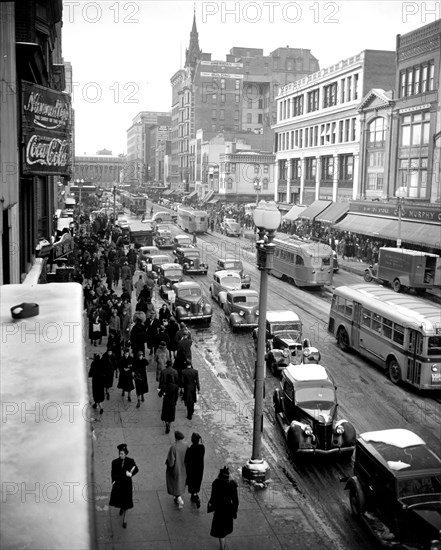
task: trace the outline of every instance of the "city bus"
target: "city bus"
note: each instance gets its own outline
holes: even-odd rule
[[[325,244],[317,242],[307,242],[289,239],[283,240],[277,238],[272,242],[275,244],[274,261],[274,265],[270,272],[275,276],[284,279],[291,283],[299,287],[318,287],[332,284],[333,272],[333,253],[331,247]]]
[[[95,499],[92,471],[93,442],[92,417],[88,394],[83,333],[83,290],[79,283],[59,283],[37,284],[39,274],[30,273],[24,283],[0,286],[2,344],[0,350],[1,368],[2,435],[0,443],[0,464],[2,476],[2,502],[0,513],[2,550],[25,548],[32,550],[43,549],[90,550],[98,547],[95,528]]]
[[[204,233],[208,231],[208,226],[209,216],[206,211],[199,210],[195,210],[189,207],[182,207],[178,208],[177,215],[178,216],[177,223],[181,228],[187,232],[192,233]]]
[[[353,349],[386,370],[392,382],[397,384],[402,381],[424,390],[441,390],[441,310],[439,306],[417,297],[397,294],[391,290],[367,284],[337,287],[333,294],[328,327],[328,331],[334,335],[340,348],[345,351]]]

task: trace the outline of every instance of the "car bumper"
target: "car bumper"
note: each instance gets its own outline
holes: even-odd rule
[[[208,266],[207,268],[198,268],[196,269],[192,268],[188,268],[184,269],[185,273],[201,274],[205,274],[208,270]]]
[[[258,322],[252,322],[254,323],[248,322],[232,322],[232,326],[237,329],[240,328],[246,329],[251,328],[257,328],[258,326]]]
[[[198,315],[191,314],[189,315],[178,315],[179,319],[182,320],[190,320],[188,321],[195,320],[207,320],[212,318],[212,314]]]

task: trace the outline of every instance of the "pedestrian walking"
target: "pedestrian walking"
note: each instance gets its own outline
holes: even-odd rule
[[[103,413],[103,409],[101,404],[105,398],[105,374],[102,367],[100,356],[99,354],[95,354],[91,364],[89,371],[89,377],[92,378],[92,394],[94,402],[92,406],[95,410],[98,407],[101,415]]]
[[[149,353],[152,354],[154,353],[154,348],[155,342],[160,324],[155,312],[151,312],[150,315],[145,324],[146,332],[146,338],[147,346],[150,351]]]
[[[105,392],[107,400],[111,399],[110,398],[109,389],[113,387],[113,380],[117,371],[117,361],[112,349],[108,348],[106,352],[102,355],[101,359],[101,363],[103,368],[104,378],[104,384]]]
[[[184,507],[184,503],[182,496],[184,494],[186,481],[186,475],[185,458],[188,446],[184,441],[184,434],[179,431],[175,431],[175,443],[170,447],[165,464],[166,464],[166,482],[168,494],[174,496],[174,500],[180,510]]]
[[[133,508],[133,492],[132,477],[137,474],[139,470],[134,460],[128,457],[129,452],[126,444],[121,444],[117,446],[119,453],[119,458],[112,461],[111,472],[112,486],[109,505],[120,508],[120,515],[123,521],[123,528],[127,528],[126,514],[128,510]]]
[[[145,285],[142,273],[139,277],[138,281],[136,281],[135,285],[136,297],[137,302],[142,291],[143,290]]]
[[[193,232],[193,236],[192,241],[193,246],[196,246],[197,245],[197,241],[196,232]]]
[[[179,393],[179,387],[176,381],[177,376],[176,372],[176,379],[172,373],[168,373],[165,377],[163,384],[160,387],[159,396],[163,397],[163,401],[161,413],[161,420],[165,422],[165,432],[166,434],[170,432],[171,423],[175,421],[176,409],[176,405]],[[162,374],[166,372],[166,368]]]
[[[201,436],[198,433],[194,432],[191,437],[192,444],[187,450],[185,459],[186,471],[186,484],[188,488],[188,491],[191,495],[191,502],[195,503],[198,509],[200,508],[201,502],[198,494],[200,491],[203,477],[204,467],[205,448],[202,442]]]
[[[211,496],[207,506],[207,512],[214,512],[210,534],[211,536],[219,539],[220,550],[226,550],[226,546],[225,537],[233,532],[233,520],[237,518],[237,513],[239,504],[237,487],[237,483],[230,478],[229,468],[225,467],[220,470],[218,477],[212,484]]]
[[[141,318],[137,317],[135,320],[135,323],[131,330],[130,335],[130,341],[132,349],[132,354],[136,355],[138,351],[145,352],[146,332],[145,327],[143,323]]]
[[[121,396],[124,397],[126,391],[128,395],[128,401],[131,402],[131,397],[130,392],[134,389],[133,372],[133,358],[130,354],[128,349],[126,349],[123,356],[120,361],[119,370],[120,368],[120,373],[117,387],[122,390]]]
[[[200,392],[199,374],[197,370],[193,368],[192,364],[187,361],[187,366],[182,370],[181,375],[181,380],[183,391],[183,397],[184,403],[187,409],[187,419],[191,420],[194,413],[194,407],[197,400],[197,392]]]
[[[165,332],[168,334],[170,342],[169,350],[172,358],[173,357],[174,359],[177,348],[176,334],[179,330],[179,326],[175,318],[172,316],[169,320],[168,324],[166,327]]]
[[[162,371],[166,368],[168,361],[170,361],[171,357],[165,341],[161,341],[157,350],[154,357],[156,365],[156,380],[159,384],[160,375]]]
[[[137,398],[137,403],[136,408],[140,408],[141,401],[144,402],[144,394],[148,393],[149,389],[147,377],[147,370],[148,361],[144,357],[143,351],[138,351],[137,358],[134,359],[133,364],[133,372],[136,392]]]

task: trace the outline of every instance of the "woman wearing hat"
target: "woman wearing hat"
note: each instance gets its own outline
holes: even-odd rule
[[[186,484],[188,487],[188,492],[192,495],[190,500],[196,504],[197,508],[200,508],[201,503],[198,494],[200,490],[203,477],[205,448],[201,441],[201,437],[198,433],[194,432],[191,437],[192,445],[188,448],[185,459],[186,471]]]
[[[128,457],[129,452],[126,444],[120,444],[117,448],[119,452],[119,458],[113,460],[111,470],[112,486],[109,505],[120,508],[120,515],[123,516],[123,527],[127,528],[126,515],[127,510],[133,508],[133,491],[132,478],[139,470],[134,460]]]
[[[165,464],[166,464],[166,476],[167,492],[175,497],[174,500],[180,510],[184,507],[184,502],[181,495],[185,492],[186,476],[185,458],[188,446],[183,440],[185,436],[179,431],[175,431],[175,443],[170,447]]]
[[[168,349],[165,341],[161,341],[155,354],[156,370],[156,381],[160,382],[159,381],[161,372],[166,368],[167,363],[171,358],[170,353]]]
[[[98,407],[101,415],[103,413],[103,409],[101,404],[105,398],[105,373],[102,366],[100,356],[99,354],[94,354],[94,357],[90,367],[89,373],[89,377],[92,378],[92,394],[94,402],[93,407],[95,409]]]
[[[142,400],[144,403],[144,394],[148,393],[149,389],[147,375],[147,370],[148,361],[144,357],[143,351],[138,351],[137,356],[133,362],[133,371],[136,391],[137,397],[137,403],[136,407],[139,408]]]
[[[228,468],[224,467],[220,471],[217,479],[213,481],[211,495],[207,508],[208,513],[214,511],[210,535],[219,539],[220,549],[225,550],[226,546],[225,537],[233,532],[233,520],[237,518],[238,504],[239,506],[237,487],[237,483],[230,478],[230,473]]]

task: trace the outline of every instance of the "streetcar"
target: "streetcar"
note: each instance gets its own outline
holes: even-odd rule
[[[2,476],[2,504],[0,511],[2,550],[26,549],[89,550],[98,547],[95,529],[94,485],[92,476],[93,438],[91,411],[89,404],[83,333],[83,290],[79,283],[59,283],[39,284],[34,280],[25,280],[24,284],[0,285],[2,337],[0,353],[2,367],[0,391],[2,406],[2,429],[0,461]]]
[[[208,231],[209,216],[208,212],[201,210],[196,210],[192,208],[188,207],[179,207],[177,213],[177,224],[185,231],[191,233],[204,233]]]
[[[275,244],[274,261],[274,267],[271,269],[271,273],[278,278],[282,278],[299,287],[319,287],[325,285],[331,285],[333,276],[333,252],[331,246],[317,242],[309,242],[290,240],[283,240],[275,238],[273,242]]]
[[[333,295],[328,326],[328,331],[334,335],[340,348],[345,351],[354,350],[375,363],[388,372],[390,380],[396,384],[403,381],[419,389],[430,390],[441,390],[441,311],[439,306],[413,296],[398,294],[391,290],[367,284],[358,284],[350,286],[341,286],[336,288]]]

